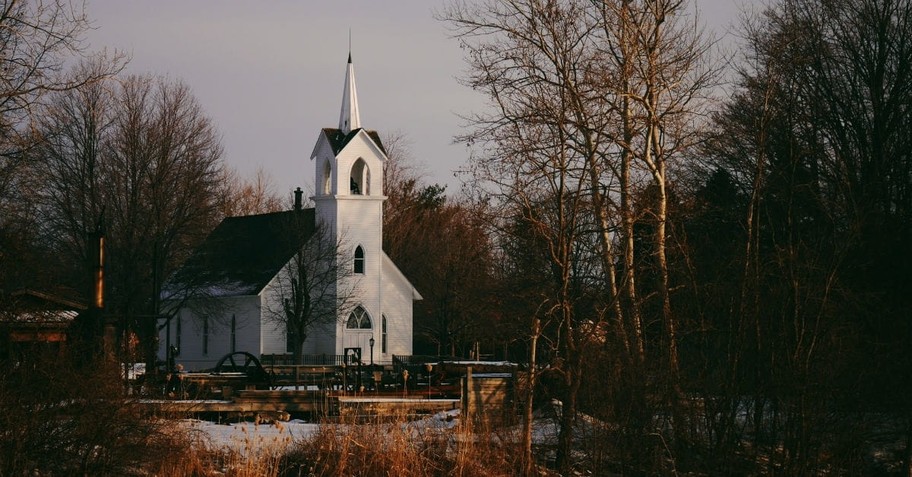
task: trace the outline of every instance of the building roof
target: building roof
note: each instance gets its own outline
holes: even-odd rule
[[[361,128],[353,130],[346,134],[343,130],[334,128],[323,128],[322,131],[332,148],[334,155],[338,155],[341,150],[363,129],[364,131],[379,148],[386,154],[387,152],[384,147],[377,132],[373,130],[369,130]]]
[[[315,225],[314,208],[300,210],[227,218],[222,221],[164,287],[163,298],[177,298],[184,293],[211,297],[255,295],[261,291],[314,233]]]
[[[82,311],[87,309],[86,305],[78,301],[48,292],[30,289],[22,289],[10,293],[10,309],[0,313],[0,321],[26,323],[67,323],[71,321]]]

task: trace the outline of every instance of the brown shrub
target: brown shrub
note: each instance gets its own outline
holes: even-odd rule
[[[183,459],[192,448],[190,435],[177,429],[172,422],[144,416],[136,402],[124,397],[122,380],[116,366],[106,364],[91,370],[72,365],[73,360],[54,356],[31,356],[28,361],[0,363],[0,475],[12,476],[29,475],[56,476],[82,475],[105,476],[148,475]]]

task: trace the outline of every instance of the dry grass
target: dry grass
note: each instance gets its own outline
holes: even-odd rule
[[[234,438],[234,442],[227,445],[217,446],[212,443],[205,434],[175,422],[173,428],[175,435],[182,435],[184,440],[188,445],[183,452],[169,457],[165,463],[151,473],[159,477],[227,476],[238,477],[277,477],[281,475],[286,451],[293,442],[291,436],[285,431],[282,422],[274,425],[279,428],[279,434],[267,436],[259,433],[259,426],[248,432],[246,427],[241,427],[241,435]]]
[[[280,432],[278,436],[259,436],[256,427],[249,433],[243,428],[234,445],[218,448],[185,430],[184,437],[191,445],[184,454],[178,455],[151,473],[164,477],[214,476],[258,477],[339,476],[395,476],[399,477],[462,476],[517,476],[519,453],[500,435],[496,435],[486,428],[481,432],[474,431],[471,426],[463,425],[447,428],[441,420],[435,425],[401,416],[368,419],[348,416],[336,422],[322,424],[317,432],[303,439],[293,440],[288,433]]]
[[[32,361],[12,366],[0,366],[0,475],[18,476],[23,475],[61,476],[66,475],[148,475],[163,465],[163,460],[180,455],[188,446],[187,436],[173,431],[171,422],[146,417],[135,403],[125,398],[117,369],[105,367],[90,369],[71,366],[69,361],[48,357],[37,356]]]
[[[396,416],[392,418],[373,418],[368,420],[347,418],[341,423],[321,426],[319,432],[301,441],[287,457],[286,475],[340,476],[391,476],[414,477],[449,476],[505,476],[516,475],[519,453],[509,445],[497,444],[504,441],[488,431],[476,432],[468,425],[460,425],[450,430],[413,421],[404,416]]]
[[[259,426],[255,426],[253,432],[248,432],[246,428],[242,428],[243,437],[240,441],[239,445],[223,450],[226,471],[228,475],[240,477],[277,477],[280,473],[286,450],[292,442],[291,436],[284,431],[284,427],[281,422],[276,422],[275,426],[279,428],[280,434],[267,438],[258,435]]]

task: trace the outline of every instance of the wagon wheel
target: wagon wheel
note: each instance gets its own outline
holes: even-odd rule
[[[242,373],[246,376],[248,380],[254,383],[264,385],[271,389],[275,389],[272,382],[272,377],[270,373],[263,368],[259,360],[254,356],[247,352],[235,352],[227,355],[220,359],[215,367],[215,373],[219,374],[231,372]]]

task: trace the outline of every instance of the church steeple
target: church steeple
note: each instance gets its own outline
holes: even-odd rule
[[[339,124],[339,128],[343,133],[347,134],[351,131],[361,127],[354,73],[351,57],[351,53],[349,51],[342,102]]]

